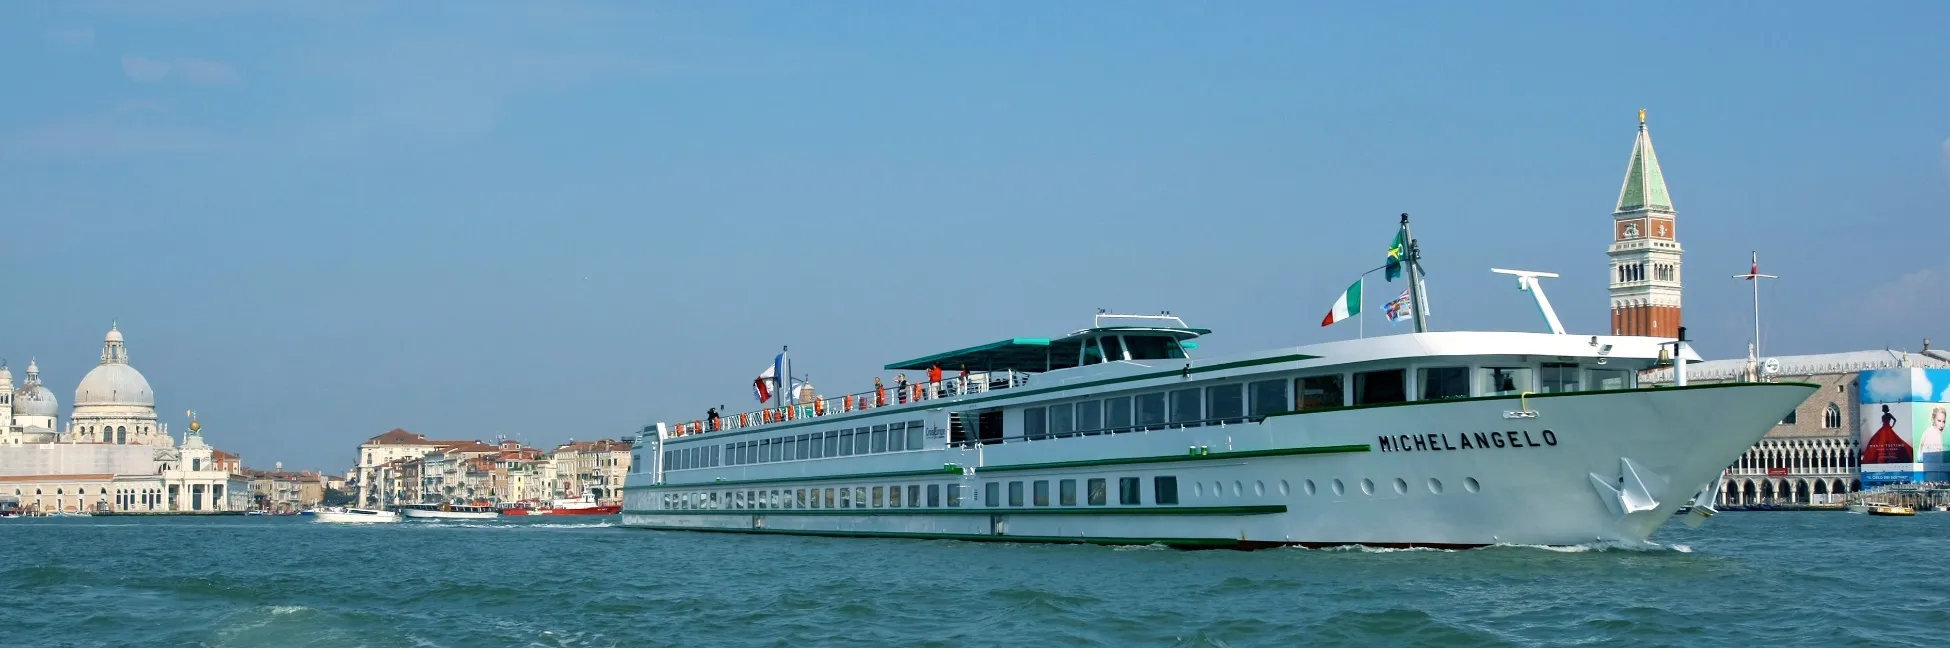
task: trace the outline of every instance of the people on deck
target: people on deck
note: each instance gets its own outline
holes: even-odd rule
[[[896,375],[895,382],[896,397],[899,403],[906,404],[908,396],[907,391],[908,380],[903,372]]]

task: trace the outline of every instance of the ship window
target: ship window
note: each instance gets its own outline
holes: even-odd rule
[[[1420,400],[1432,400],[1469,397],[1470,393],[1468,375],[1468,369],[1464,367],[1434,367],[1419,369],[1422,386]]]
[[[887,451],[893,452],[905,450],[906,438],[904,423],[894,423],[889,425],[889,431],[887,445]]]
[[[730,461],[731,465],[736,465],[736,461],[735,444],[728,444],[723,445],[725,455]]]
[[[961,494],[962,486],[959,484],[948,484],[946,490],[947,506],[952,507],[961,507]]]
[[[1242,384],[1226,384],[1207,388],[1206,396],[1208,411],[1207,418],[1230,424],[1243,423],[1246,405]]]
[[[1596,389],[1628,389],[1633,386],[1631,378],[1634,372],[1626,370],[1602,369],[1593,369],[1590,374]]]
[[[913,420],[908,422],[906,427],[908,440],[907,447],[910,450],[919,450],[923,448],[924,440],[924,422],[920,420]]]
[[[1299,409],[1303,410],[1319,408],[1336,407],[1344,405],[1344,384],[1342,374],[1305,377],[1297,380],[1296,387],[1299,397]]]
[[[1137,413],[1137,424],[1147,430],[1162,429],[1167,418],[1166,413],[1166,395],[1162,393],[1150,393],[1139,395],[1135,397]]]
[[[1106,361],[1113,362],[1122,361],[1126,359],[1126,355],[1124,346],[1121,342],[1119,337],[1115,336],[1103,336],[1099,338],[1103,347],[1103,355]]]
[[[794,501],[798,508],[807,508],[805,489],[796,489],[794,492]]]
[[[710,453],[709,466],[714,467],[718,467],[720,464],[720,454],[721,446],[714,445],[709,447]]]
[[[1049,484],[1048,480],[1038,480],[1033,483],[1033,505],[1041,507],[1049,506],[1050,495]]]
[[[1062,404],[1049,406],[1047,410],[1049,435],[1060,437],[1067,436],[1074,431],[1074,404]]]
[[[985,487],[985,506],[990,507],[1000,507],[1002,502],[1000,492],[1001,486],[1001,482],[988,482]]]
[[[1172,359],[1180,359],[1185,357],[1181,348],[1176,339],[1168,336],[1125,336],[1124,341],[1129,353],[1129,358],[1134,361]]]
[[[1511,395],[1532,390],[1532,380],[1531,369],[1524,367],[1484,367],[1478,371],[1484,395]]]
[[[931,484],[927,486],[927,507],[932,508],[940,507],[940,484]]]
[[[887,451],[887,444],[886,440],[887,432],[887,425],[878,425],[872,427],[871,437],[870,453],[883,453]]]
[[[1102,416],[1103,412],[1101,401],[1086,401],[1075,404],[1075,429],[1080,432],[1091,433],[1097,432],[1103,428]]]
[[[1020,481],[1012,481],[1008,483],[1009,495],[1009,507],[1021,507],[1024,503],[1024,484]]]
[[[831,488],[826,488],[824,491],[824,503],[825,507],[830,509],[835,507],[835,489]]]
[[[854,434],[853,430],[848,429],[839,431],[839,456],[849,456],[853,454],[853,440]]]
[[[1125,477],[1120,479],[1120,505],[1141,505],[1141,485],[1138,477]]]
[[[1406,372],[1401,369],[1361,372],[1354,374],[1354,405],[1362,405],[1402,402],[1406,400],[1405,384]]]
[[[854,490],[855,508],[866,508],[868,505],[866,487],[856,487]]]
[[[777,462],[780,458],[780,451],[781,447],[777,439],[764,439],[760,441],[760,462]]]
[[[1038,439],[1046,435],[1047,414],[1045,408],[1038,407],[1023,409],[1023,437],[1030,439]]]
[[[902,506],[902,487],[898,485],[893,486],[889,486],[887,496],[888,507],[893,508],[898,508]]]
[[[870,443],[871,433],[868,427],[855,428],[853,447],[851,453],[857,455],[868,454],[871,448]]]
[[[1544,363],[1541,367],[1540,376],[1540,391],[1544,393],[1555,393],[1574,392],[1580,390],[1579,379],[1579,366],[1574,363]]]
[[[1179,503],[1178,494],[1178,485],[1175,476],[1156,476],[1154,480],[1154,503],[1162,505],[1174,505]]]
[[[883,487],[877,486],[871,488],[871,500],[873,508],[881,508],[883,505]]]
[[[1081,364],[1085,365],[1096,364],[1104,362],[1104,355],[1096,338],[1093,338],[1085,340],[1082,346],[1082,351],[1083,356]]]
[[[771,460],[775,462],[787,459],[784,452],[788,439],[780,438],[775,438],[772,441],[771,455],[770,453]]]
[[[823,457],[835,457],[840,456],[838,452],[838,438],[839,432],[829,430],[824,433],[824,442]]]
[[[1087,504],[1093,506],[1101,506],[1107,504],[1107,480],[1102,478],[1093,478],[1087,480],[1086,484],[1087,488]]]
[[[907,495],[908,507],[920,507],[920,485],[909,485],[907,488]]]
[[[1067,479],[1059,481],[1059,505],[1067,507],[1076,506],[1076,481],[1073,479]]]
[[[1249,416],[1258,417],[1287,410],[1288,408],[1286,387],[1284,380],[1267,380],[1248,383],[1249,401]]]
[[[1107,398],[1104,402],[1104,428],[1114,432],[1127,431],[1133,422],[1132,413],[1132,399],[1128,397]]]
[[[1184,427],[1198,426],[1202,418],[1202,404],[1201,391],[1196,388],[1173,390],[1170,395],[1171,422]]]
[[[839,488],[839,508],[852,508],[851,488]]]

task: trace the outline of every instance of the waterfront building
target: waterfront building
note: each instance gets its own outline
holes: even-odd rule
[[[561,494],[572,497],[587,493],[599,500],[619,497],[631,465],[633,442],[627,440],[602,439],[594,441],[570,442],[557,447],[553,452],[556,476],[555,480]]]
[[[30,360],[23,383],[15,388],[10,370],[0,365],[0,496],[10,497],[26,511],[158,512],[217,512],[239,509],[248,502],[248,485],[239,476],[241,457],[209,446],[202,437],[200,424],[193,420],[180,448],[156,414],[154,394],[146,378],[130,364],[123,333],[114,324],[106,334],[98,365],[80,381],[66,427],[59,425],[57,398],[40,380],[38,362]]]
[[[1608,251],[1610,262],[1610,332],[1615,335],[1638,335],[1673,338],[1681,324],[1681,248],[1676,235],[1676,214],[1641,109],[1638,132],[1613,217],[1613,241]]]
[[[326,476],[310,471],[289,472],[284,470],[280,462],[273,471],[247,471],[245,475],[249,481],[252,499],[250,507],[278,512],[290,512],[315,507],[322,503],[328,480]]]
[[[356,502],[363,506],[379,505],[392,502],[408,489],[400,480],[400,472],[404,467],[400,460],[418,460],[428,453],[469,442],[429,440],[424,436],[397,428],[372,438],[361,444],[353,478],[357,483],[358,492]],[[418,502],[416,486],[414,496],[406,501]]]
[[[1843,495],[1862,489],[1861,461],[1863,432],[1860,391],[1865,372],[1907,368],[1950,368],[1950,354],[1927,346],[1920,352],[1877,350],[1777,357],[1765,360],[1741,359],[1719,360],[1688,364],[1688,384],[1769,381],[1806,382],[1820,387],[1724,472],[1719,503],[1725,506],[1800,506],[1838,503]],[[1673,381],[1671,367],[1646,372],[1641,382],[1669,386]]]

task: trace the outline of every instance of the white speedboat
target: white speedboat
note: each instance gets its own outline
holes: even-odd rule
[[[417,504],[415,505],[403,505],[399,507],[401,513],[407,518],[430,519],[470,519],[474,520],[495,519],[501,514],[491,506],[477,506],[442,504]]]
[[[315,515],[316,522],[325,523],[396,523],[401,521],[401,515],[397,512],[373,509],[355,508],[332,508],[318,511]]]

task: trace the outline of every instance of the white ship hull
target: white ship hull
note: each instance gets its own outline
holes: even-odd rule
[[[1430,401],[1271,416],[1259,422],[1022,441],[741,467],[746,478],[713,483],[644,485],[626,489],[625,526],[769,533],[1200,546],[1340,545],[1462,547],[1502,544],[1564,545],[1642,541],[1815,388],[1805,384],[1731,384],[1676,388]],[[863,495],[878,486],[961,485],[961,506],[882,507],[880,495],[840,510],[823,501],[828,489],[850,488]],[[1107,479],[1111,489],[1106,504],[1090,506],[1080,484],[1074,504],[1059,501],[1061,480]],[[1179,503],[1165,506],[1149,499],[1156,477],[1175,477]],[[1147,496],[1139,507],[1119,504],[1119,479],[1138,477]],[[1007,499],[1011,482],[1023,482],[1023,501],[984,502],[991,481]],[[1046,505],[1037,507],[1033,488],[1036,481],[1050,481]],[[797,499],[812,488],[825,506],[814,510]],[[766,507],[712,504],[742,502],[750,495]],[[973,468],[951,473],[940,468],[950,463]],[[1511,418],[1526,405],[1535,418]]]
[[[319,511],[314,514],[315,522],[324,523],[358,523],[362,524],[377,523],[396,523],[402,521],[399,513],[391,511],[364,509],[348,509],[340,511]]]

